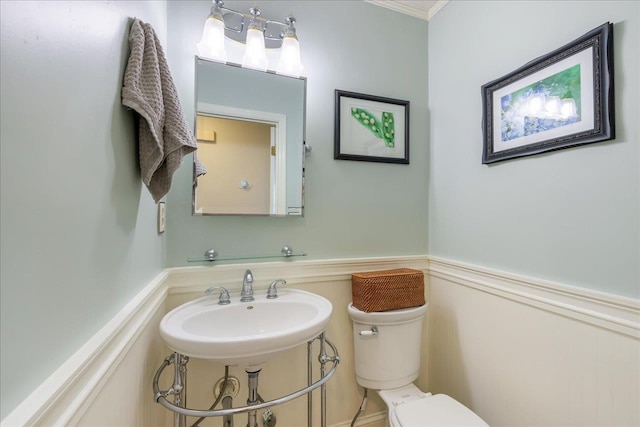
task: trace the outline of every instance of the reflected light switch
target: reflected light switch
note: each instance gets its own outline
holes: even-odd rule
[[[166,219],[165,214],[165,202],[159,202],[158,205],[158,216],[157,221],[158,233],[160,234],[165,232],[165,223]]]
[[[216,132],[213,130],[207,129],[209,130],[204,130],[200,132],[198,132],[197,139],[198,141],[207,142],[216,142]]]

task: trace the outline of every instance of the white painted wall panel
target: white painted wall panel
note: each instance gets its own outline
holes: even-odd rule
[[[172,414],[153,401],[151,383],[156,370],[170,351],[159,338],[158,322],[169,309],[199,296],[212,282],[239,292],[244,268],[252,268],[257,292],[263,292],[270,281],[285,276],[288,287],[311,291],[327,297],[335,307],[326,335],[337,346],[342,360],[335,375],[327,384],[328,426],[347,427],[360,404],[361,390],[355,383],[352,328],[346,307],[351,298],[350,273],[405,266],[427,271],[428,316],[422,345],[423,361],[417,385],[425,391],[449,394],[474,410],[492,426],[636,426],[640,421],[640,340],[640,301],[585,290],[439,258],[411,257],[265,263],[171,269],[150,284],[97,336],[88,343],[74,361],[62,371],[57,384],[43,384],[52,397],[47,401],[25,402],[26,409],[38,415],[37,422],[24,425],[141,426],[171,426]],[[264,365],[259,384],[260,394],[268,400],[306,386],[306,349],[303,345]],[[189,364],[189,407],[208,408],[212,401],[211,387],[223,374],[223,366],[192,358]],[[304,397],[274,408],[281,426],[298,427],[306,424],[306,401]],[[374,391],[370,391],[368,407],[361,419],[364,426],[383,427],[386,407]],[[232,367],[230,372],[241,380],[241,389],[235,405],[243,404],[247,391],[245,371]],[[314,423],[319,423],[319,393],[314,391]],[[172,370],[167,368],[160,387],[166,390],[172,378]],[[208,419],[202,426],[220,426],[221,419]],[[234,422],[242,424],[246,416],[237,415]],[[24,424],[3,421],[2,427]]]
[[[596,310],[593,318],[584,318],[578,309],[583,299],[590,299],[590,294],[575,292],[572,304],[562,299],[577,289],[561,286],[549,288],[550,304],[541,305],[535,288],[549,284],[533,279],[517,278],[531,288],[528,292],[505,284],[500,276],[481,268],[475,269],[459,264],[440,264],[433,260],[431,265],[428,322],[429,344],[429,375],[431,391],[449,394],[470,407],[492,426],[507,426],[524,425],[549,426],[558,425],[631,426],[640,424],[640,340],[640,303],[636,300],[618,300],[612,296],[611,304],[620,308],[619,316],[609,316],[623,323],[625,316],[633,328],[617,330],[617,323],[599,324]]]

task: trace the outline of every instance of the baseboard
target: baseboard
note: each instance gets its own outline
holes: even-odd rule
[[[429,257],[429,276],[438,277],[455,283],[555,313],[579,321],[584,322],[635,338],[640,338],[640,300],[605,293],[504,272],[451,260],[435,257]]]
[[[376,413],[358,417],[355,426],[360,427],[373,427],[384,426],[387,419],[387,411],[379,412]],[[330,427],[350,427],[352,420],[351,420],[340,423],[331,425]]]

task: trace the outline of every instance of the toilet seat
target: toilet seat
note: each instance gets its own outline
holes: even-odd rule
[[[465,406],[449,396],[442,394],[438,394],[429,396],[416,400],[401,404],[390,409],[389,420],[392,427],[444,427],[449,426],[454,427],[488,427],[487,423]]]

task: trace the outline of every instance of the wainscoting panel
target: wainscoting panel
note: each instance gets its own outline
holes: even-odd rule
[[[271,281],[281,277],[287,279],[287,287],[306,290],[325,296],[334,306],[333,316],[326,332],[327,336],[337,347],[342,359],[334,376],[327,384],[327,425],[337,427],[349,424],[360,404],[363,390],[356,385],[353,362],[352,326],[346,308],[351,299],[351,274],[355,272],[404,267],[415,268],[427,272],[427,256],[308,261],[288,261],[168,269],[153,280],[102,329],[0,423],[0,427],[37,426],[172,427],[173,413],[153,401],[152,383],[156,370],[171,352],[161,339],[158,330],[160,320],[173,307],[202,295],[205,289],[213,284],[225,286],[232,292],[240,292],[244,270],[250,267],[255,277],[254,287],[257,292],[264,292]],[[260,376],[260,394],[268,401],[306,386],[306,346],[301,346],[266,364]],[[223,366],[192,358],[189,364],[188,407],[206,409],[212,402],[212,387],[224,371]],[[306,396],[274,408],[280,427],[300,427],[306,425]],[[384,427],[387,409],[375,393],[370,393],[369,405],[357,425],[371,427]],[[246,374],[242,369],[231,368],[231,374],[239,378],[242,387],[234,405],[243,405],[247,395]],[[320,390],[313,392],[314,425],[320,425]],[[161,389],[169,388],[172,370],[167,369],[161,380]],[[201,423],[203,427],[221,425],[221,418],[210,418]],[[236,425],[246,425],[246,415],[236,415]],[[318,354],[317,341],[314,345],[314,361]],[[317,362],[314,370],[315,380],[318,376]]]
[[[346,308],[351,299],[351,273],[401,267],[420,269],[426,273],[427,314],[422,350],[423,362],[417,385],[425,391],[449,394],[474,410],[492,426],[640,426],[640,301],[519,276],[444,259],[418,256],[408,257],[269,262],[168,269],[146,286],[130,303],[1,423],[1,427],[28,426],[107,426],[111,427],[172,426],[172,413],[154,402],[151,386],[155,371],[170,352],[159,336],[158,325],[165,312],[182,303],[200,296],[209,285],[223,285],[233,292],[239,292],[244,270],[249,267],[254,275],[256,292],[263,292],[273,279],[286,278],[287,287],[306,290],[325,296],[334,304],[334,314],[326,332],[339,351],[342,360],[334,377],[327,384],[327,426],[347,427],[355,414],[362,398],[362,389],[355,384],[352,327]],[[267,401],[306,386],[306,346],[301,346],[266,364],[260,376],[260,393]],[[207,409],[213,400],[212,386],[223,374],[223,366],[193,358],[189,363],[189,407]],[[306,397],[275,407],[279,427],[306,426]],[[369,393],[369,402],[357,426],[382,427],[386,424],[386,407],[374,391]],[[236,405],[246,400],[246,375],[242,369],[232,367],[230,372],[242,382]],[[313,392],[314,426],[320,425],[320,394]],[[220,426],[220,418],[206,419],[202,427]],[[172,376],[167,371],[160,387],[167,388]],[[244,425],[246,417],[238,414],[234,422]]]
[[[466,404],[493,426],[640,426],[640,303],[635,300],[538,280],[447,260],[431,257],[429,270],[430,286],[428,319],[430,388],[432,392],[446,393]]]

